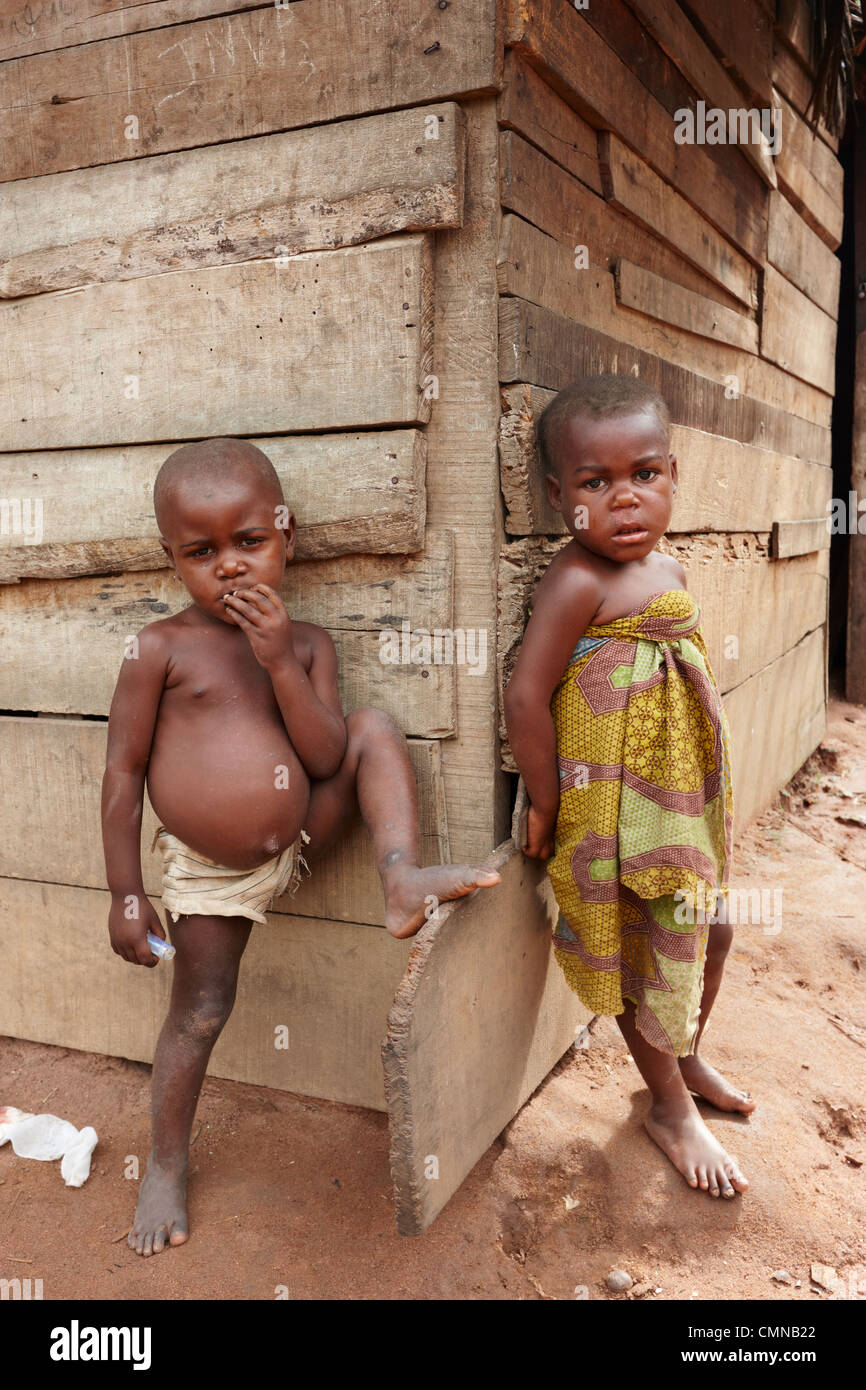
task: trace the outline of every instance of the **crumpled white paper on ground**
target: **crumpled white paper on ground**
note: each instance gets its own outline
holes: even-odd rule
[[[45,1161],[62,1159],[61,1172],[67,1186],[80,1187],[89,1177],[92,1153],[98,1141],[96,1131],[89,1125],[79,1131],[72,1123],[50,1114],[33,1114],[8,1106],[0,1108],[0,1147],[10,1140],[13,1151],[19,1156]]]

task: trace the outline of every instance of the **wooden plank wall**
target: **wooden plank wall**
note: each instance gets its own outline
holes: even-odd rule
[[[98,799],[107,710],[127,636],[186,601],[164,567],[150,500],[156,470],[179,442],[225,434],[254,439],[272,458],[299,523],[297,557],[282,592],[293,615],[323,624],[337,643],[345,709],[371,702],[390,711],[408,736],[420,793],[424,862],[487,856],[507,814],[506,780],[496,767],[495,560],[503,537],[498,507],[496,92],[501,88],[503,10],[492,0],[440,8],[420,0],[394,5],[308,0],[279,7],[256,0],[77,0],[76,6],[3,6],[0,23],[0,497],[41,511],[40,534],[5,523],[0,543],[0,638],[4,643],[0,738],[10,767],[1,815],[12,837],[0,871],[0,893],[28,940],[35,922],[90,924],[94,952],[107,947]],[[283,1078],[261,1066],[254,1004],[239,1009],[215,1070],[380,1107],[384,1104],[378,1046],[407,951],[370,945],[370,929],[383,926],[381,889],[364,833],[357,827],[294,898],[276,904],[275,920],[342,963],[334,979],[352,995],[338,1050],[306,1048]],[[156,1015],[131,1030],[115,1019],[109,1028],[27,991],[28,1007],[0,1016],[0,1030],[149,1058]],[[379,633],[408,622],[413,629],[483,629],[490,653],[486,671],[446,664],[382,666]],[[317,949],[279,966],[292,974],[299,1033],[310,1010],[322,1010]],[[155,900],[160,889],[144,831],[145,883]],[[78,965],[68,960],[62,989],[75,993]],[[280,952],[266,949],[274,980]]]
[[[533,427],[546,402],[575,376],[605,371],[634,372],[661,390],[671,406],[681,483],[664,549],[681,559],[704,615],[703,628],[731,722],[738,826],[767,804],[819,741],[825,722],[831,419],[842,219],[842,173],[835,140],[823,126],[813,136],[803,119],[813,77],[803,0],[786,0],[778,12],[763,0],[741,0],[736,12],[707,0],[612,0],[580,10],[556,0],[511,0],[506,35],[505,86],[498,100],[500,135],[500,467],[507,539],[500,559],[498,673],[501,695],[523,629],[530,589],[564,541],[561,520],[547,505]],[[781,110],[781,138],[752,145],[676,142],[675,125],[702,100],[707,108]],[[514,768],[501,722],[502,767]]]

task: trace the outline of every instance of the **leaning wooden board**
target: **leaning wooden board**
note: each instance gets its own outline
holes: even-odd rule
[[[101,785],[105,764],[107,725],[103,722],[69,718],[0,716],[0,760],[7,771],[6,790],[0,809],[0,876],[99,889],[106,887],[101,831]],[[274,912],[384,925],[384,900],[368,834],[359,818],[344,838],[317,863],[294,898],[285,895],[274,904]],[[441,743],[437,740],[409,739],[408,745],[417,784],[422,857],[424,865],[451,861],[441,775]],[[145,791],[141,838],[141,864],[145,891],[159,908],[162,857],[158,849],[150,851],[157,820]]]
[[[454,664],[448,664],[444,638],[440,660],[427,664],[383,664],[380,633],[393,631],[402,636],[403,626],[444,631],[453,627],[453,540],[448,532],[429,532],[425,551],[413,556],[349,556],[289,566],[281,592],[291,616],[325,626],[337,646],[341,695],[345,708],[373,704],[391,713],[405,733],[421,737],[448,737],[455,728]],[[182,585],[164,570],[52,582],[33,580],[7,587],[0,595],[0,640],[12,656],[3,663],[0,679],[0,709],[106,715],[128,640],[148,623],[184,609],[190,601]]]
[[[273,5],[17,59],[0,65],[0,180],[19,179],[332,121],[339,118],[496,90],[501,79],[501,49],[496,0],[442,7],[424,0],[368,6],[357,22],[357,0]]]
[[[502,884],[457,903],[444,904],[419,934],[391,1010],[382,1050],[391,1137],[391,1170],[395,1188],[398,1230],[405,1235],[419,1235],[432,1221],[592,1016],[566,983],[549,945],[558,910],[542,863],[526,859],[508,836],[484,862],[501,873]]]
[[[106,280],[127,279],[168,270],[232,263],[350,245],[407,230],[451,228],[461,222],[465,155],[463,111],[452,102],[156,156],[136,161],[19,180],[5,185],[0,200],[0,296],[10,298]]]
[[[161,465],[177,444],[0,454],[0,498],[29,498],[31,526],[8,534],[0,551],[0,585],[24,578],[66,578],[78,575],[165,568],[167,563],[153,513],[152,489]],[[354,433],[257,437],[251,440],[273,463],[297,523],[295,560],[319,559],[355,552],[407,554],[424,548],[426,439],[419,429]],[[34,539],[38,504],[40,540]]]
[[[408,234],[341,250],[301,254],[282,265],[274,260],[175,272],[0,303],[0,421],[6,450],[95,446],[222,435],[263,434],[425,422],[431,402],[424,390],[431,364],[433,319],[432,253],[428,234]]]

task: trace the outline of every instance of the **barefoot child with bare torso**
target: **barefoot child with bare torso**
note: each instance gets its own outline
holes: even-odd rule
[[[561,913],[554,936],[555,954],[570,986],[593,1013],[613,1015],[652,1096],[647,1131],[692,1186],[731,1198],[749,1186],[737,1164],[706,1128],[690,1092],[725,1110],[750,1114],[755,1104],[698,1055],[698,1046],[720,984],[732,931],[717,901],[725,903],[731,854],[733,805],[727,722],[699,627],[700,611],[686,591],[686,574],[677,561],[654,550],[670,521],[677,478],[667,406],[659,394],[631,376],[606,375],[579,379],[557,395],[539,418],[537,434],[551,502],[573,538],[556,556],[534,592],[531,615],[504,700],[510,744],[529,797],[526,855],[545,860]]]
[[[147,931],[165,937],[159,918],[144,893],[139,855],[144,782],[160,823],[155,840],[163,850],[163,906],[171,913],[174,959],[171,1001],[155,1052],[152,1086],[152,1147],[128,1244],[144,1256],[188,1240],[186,1185],[190,1128],[210,1052],[232,1010],[239,966],[253,922],[266,922],[265,909],[281,892],[296,890],[306,858],[316,861],[360,812],[370,832],[385,897],[385,926],[397,938],[418,932],[431,900],[447,901],[501,881],[496,872],[462,864],[421,867],[416,790],[405,738],[393,720],[374,708],[357,709],[344,718],[337,690],[337,657],[332,639],[320,626],[290,619],[278,592],[287,561],[294,555],[295,518],[286,508],[277,474],[262,451],[238,439],[217,439],[184,446],[167,458],[154,485],[154,504],[163,549],[194,602],[177,615],[148,625],[138,634],[136,655],[122,662],[110,713],[102,803],[103,842],[111,901],[109,928],[112,949],[126,961],[150,967],[158,963],[146,941]]]

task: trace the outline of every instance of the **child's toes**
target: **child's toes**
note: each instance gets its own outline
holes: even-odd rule
[[[726,1174],[730,1182],[735,1189],[740,1192],[746,1191],[750,1184],[741,1171],[735,1158],[731,1158],[726,1168]]]
[[[153,1241],[153,1253],[159,1253],[164,1249],[168,1235],[167,1229],[165,1225],[161,1225],[155,1233]]]
[[[699,1185],[702,1190],[707,1190],[708,1186],[708,1181],[706,1169],[702,1166],[697,1169],[698,1173]]]

